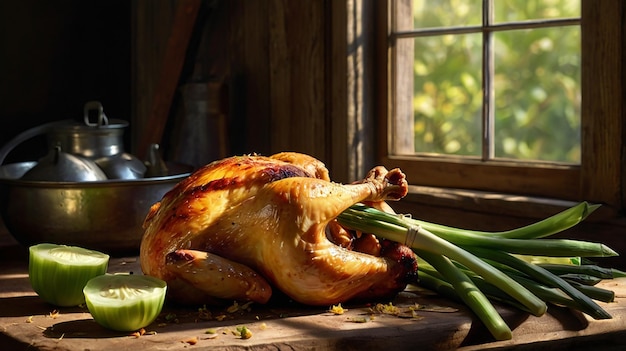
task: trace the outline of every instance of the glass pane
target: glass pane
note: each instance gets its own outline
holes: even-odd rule
[[[581,0],[493,0],[494,14],[494,20],[498,23],[531,20],[580,17],[580,5]]]
[[[481,25],[482,21],[482,0],[413,0],[412,12],[413,16],[414,28],[426,28],[477,25]],[[412,29],[410,28],[399,28],[402,29]]]
[[[413,98],[414,120],[414,143],[416,152],[421,152],[463,155],[481,155],[481,126],[482,102],[481,43],[482,39],[480,34],[466,34],[416,38],[414,52],[414,93]]]
[[[580,70],[580,27],[570,26],[494,33],[495,49],[495,75],[494,79],[495,99],[495,156],[501,157],[530,160],[538,160],[580,163],[580,111],[581,105]]]

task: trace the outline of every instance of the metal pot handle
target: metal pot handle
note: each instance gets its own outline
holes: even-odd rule
[[[104,113],[102,104],[98,101],[90,101],[84,104],[84,122],[86,126],[93,127],[98,127],[108,125],[108,119]],[[96,123],[91,123],[89,116],[89,112],[92,110],[97,110],[98,112],[97,119]]]
[[[56,121],[47,123],[34,127],[23,132],[19,134],[12,139],[1,148],[0,149],[0,165],[2,165],[7,155],[16,147],[20,144],[36,136],[48,133],[48,132],[54,128],[62,125],[66,125],[72,121],[70,120],[64,120],[60,121]]]

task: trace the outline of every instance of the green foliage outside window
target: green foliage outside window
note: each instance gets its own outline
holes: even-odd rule
[[[576,25],[565,26],[499,31],[492,31],[494,69],[492,78],[495,127],[493,138],[495,157],[518,159],[580,163],[580,28]],[[422,36],[414,39],[414,91],[413,102],[414,112],[415,152],[481,156],[482,147],[483,80],[482,65],[483,36],[481,32]],[[413,1],[413,21],[416,28],[476,25],[482,24],[482,0]],[[494,23],[499,24],[509,21],[580,17],[580,0],[494,0]]]

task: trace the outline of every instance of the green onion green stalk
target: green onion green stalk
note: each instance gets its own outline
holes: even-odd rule
[[[461,300],[469,306],[473,306],[473,311],[481,320],[486,321],[485,325],[496,339],[501,340],[512,339],[512,332],[508,326],[487,298],[477,287],[468,276],[457,267],[446,256],[426,251],[418,250],[419,255],[434,266],[451,284]]]
[[[620,271],[586,263],[588,257],[611,257],[619,254],[604,244],[577,240],[545,238],[574,226],[584,220],[600,206],[582,202],[570,208],[536,223],[508,231],[490,232],[460,229],[419,220],[407,216],[384,212],[362,204],[353,205],[338,216],[339,223],[349,229],[370,233],[382,238],[402,243],[412,248],[419,258],[420,284],[446,296],[464,302],[479,318],[497,340],[511,339],[511,331],[489,300],[505,302],[539,317],[546,312],[548,303],[560,305],[579,310],[596,319],[612,318],[594,300],[606,302],[612,301],[614,296],[611,291],[584,284],[576,281],[591,278],[601,280],[625,275]],[[577,264],[583,260],[586,264]]]
[[[596,319],[609,319],[612,317],[593,301],[593,300],[560,277],[551,273],[540,266],[528,263],[502,251],[483,249],[485,248],[470,248],[471,252],[484,259],[492,260],[516,270],[534,280],[549,287],[558,288],[568,295],[578,303],[579,309]]]

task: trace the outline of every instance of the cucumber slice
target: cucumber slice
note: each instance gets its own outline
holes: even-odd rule
[[[64,307],[81,305],[85,302],[83,288],[89,280],[97,276],[105,274],[108,267],[109,255],[80,247],[43,243],[29,247],[29,280],[34,291],[45,301],[51,304]]]
[[[157,278],[143,275],[121,274],[108,274],[92,278],[83,289],[88,309],[95,321],[103,327],[118,331],[135,331],[147,326],[155,320],[161,311],[164,304],[167,287],[166,282]]]

